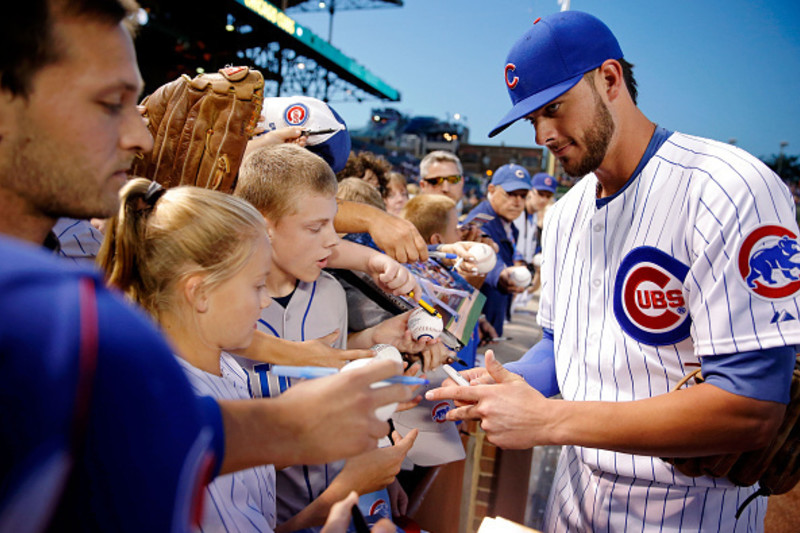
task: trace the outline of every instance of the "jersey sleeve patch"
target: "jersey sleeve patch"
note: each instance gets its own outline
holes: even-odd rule
[[[668,254],[654,247],[645,246],[632,249],[621,263],[615,280],[613,293],[615,317],[625,333],[637,341],[647,345],[655,346],[673,344],[682,341],[690,335],[691,320],[687,307],[683,289],[684,281],[689,271],[689,267]]]
[[[756,227],[743,239],[737,255],[739,278],[750,293],[763,300],[781,301],[796,296],[800,287],[800,245],[794,232],[782,226],[771,224]]]

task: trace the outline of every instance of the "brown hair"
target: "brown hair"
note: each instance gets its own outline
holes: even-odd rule
[[[391,165],[386,159],[371,152],[365,151],[357,153],[351,152],[344,168],[336,174],[337,180],[340,181],[348,177],[354,177],[363,178],[367,170],[371,170],[375,174],[378,181],[378,189],[382,197],[385,193],[388,180],[387,175],[391,170]]]
[[[299,201],[308,193],[335,196],[337,189],[337,182],[334,174],[330,167],[322,158],[306,149],[293,144],[281,144],[253,151],[243,162],[239,171],[239,176],[234,195],[249,202],[265,217],[274,222],[287,215],[297,212]]]
[[[157,191],[152,182],[143,178],[135,178],[128,182],[120,192],[121,204],[118,214],[110,219],[107,232],[97,260],[106,274],[108,283],[118,287],[155,317],[173,305],[173,290],[176,282],[196,273],[204,273],[208,275],[203,284],[212,287],[234,276],[252,256],[255,239],[266,238],[266,225],[262,216],[247,202],[227,194],[202,188],[187,186]]]
[[[54,23],[60,18],[79,18],[83,17],[115,25],[124,20],[127,28],[133,34],[137,26],[133,17],[140,7],[134,0],[27,0],[14,3],[14,10],[4,15],[0,24],[0,88],[8,91],[14,96],[27,96],[31,88],[31,82],[36,73],[47,65],[55,63],[61,58],[64,43],[59,42]]]
[[[401,217],[412,222],[418,230],[425,241],[429,243],[433,234],[438,233],[442,234],[446,231],[447,227],[449,212],[456,207],[456,202],[450,198],[446,196],[438,194],[426,194],[416,196],[409,200],[404,207],[401,213]]]

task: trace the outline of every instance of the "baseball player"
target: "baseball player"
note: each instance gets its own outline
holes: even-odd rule
[[[564,12],[537,20],[510,52],[503,74],[514,106],[491,134],[524,117],[534,125],[537,143],[547,146],[571,176],[586,176],[555,204],[545,223],[539,320],[546,337],[518,362],[503,368],[487,354],[487,372],[472,371],[473,387],[450,387],[431,393],[432,399],[455,398],[463,403],[449,418],[480,418],[490,440],[504,447],[519,448],[542,444],[564,444],[545,518],[545,531],[762,531],[765,506],[764,499],[748,506],[738,520],[734,513],[755,487],[737,488],[724,478],[686,477],[658,457],[699,456],[756,449],[769,442],[781,422],[800,336],[797,264],[791,259],[799,248],[793,199],[779,178],[757,159],[733,146],[657,127],[636,106],[636,85],[616,38],[602,22],[583,12]],[[700,365],[706,383],[671,392],[678,379]],[[563,401],[544,398],[560,391]]]

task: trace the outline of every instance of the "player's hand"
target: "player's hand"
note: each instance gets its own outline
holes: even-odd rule
[[[285,414],[278,419],[282,435],[290,433],[294,436],[287,440],[289,464],[319,464],[350,457],[376,447],[378,439],[388,434],[389,430],[388,422],[377,420],[374,409],[391,403],[407,401],[412,398],[412,388],[401,385],[391,385],[372,389],[370,384],[401,373],[401,366],[394,361],[380,360],[351,371],[295,384],[277,398],[264,401],[279,403]]]
[[[333,348],[332,345],[340,335],[340,331],[338,329],[322,338],[299,342],[302,346],[302,359],[297,361],[294,365],[301,366],[323,366],[341,368],[348,362],[352,360],[364,358],[373,357],[374,353],[368,349],[350,349],[344,350]]]
[[[383,290],[396,295],[407,294],[413,290],[415,294],[423,294],[419,286],[415,277],[401,263],[385,254],[376,253],[369,258],[367,264],[368,272]]]
[[[409,263],[428,259],[427,245],[413,223],[385,212],[379,211],[381,214],[374,218],[370,218],[368,231],[377,245],[389,255],[401,263]]]
[[[358,494],[353,490],[346,498],[336,503],[332,506],[327,519],[320,533],[346,533],[350,525],[352,508],[358,504]],[[395,533],[397,529],[389,519],[380,519],[371,529],[371,533]]]
[[[400,484],[396,478],[387,488],[389,495],[392,513],[393,517],[405,516],[408,509],[408,497],[402,486]]]
[[[434,389],[426,393],[426,399],[433,401],[452,399],[458,406],[447,413],[447,420],[480,420],[482,429],[486,432],[488,440],[499,447],[509,449],[523,449],[542,444],[550,444],[547,439],[549,428],[547,399],[526,383],[522,377],[507,370],[498,362],[491,351],[486,352],[486,369],[489,375],[496,383],[487,385],[478,384],[467,387],[450,387]]]
[[[343,469],[334,479],[333,483],[348,490],[354,490],[361,494],[365,494],[377,491],[386,487],[394,481],[404,459],[419,434],[417,429],[413,429],[404,438],[396,431],[391,434],[395,445],[375,449],[348,459]]]

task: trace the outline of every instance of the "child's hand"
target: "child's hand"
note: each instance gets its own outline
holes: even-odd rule
[[[412,274],[401,264],[387,255],[376,253],[369,258],[368,263],[368,272],[379,285],[386,291],[396,295],[407,294],[413,290],[417,294],[421,294],[421,290]]]
[[[419,357],[421,357],[423,364],[423,370],[426,372],[433,370],[445,363],[453,362],[453,353],[443,342],[437,342],[426,347],[420,352]]]
[[[334,479],[333,483],[341,485],[348,490],[354,490],[360,494],[365,494],[383,489],[393,482],[400,469],[403,460],[412,446],[418,434],[418,429],[413,429],[404,438],[395,430],[392,435],[395,445],[382,448],[378,448],[356,456],[347,460],[343,469]]]
[[[331,345],[338,337],[340,333],[338,329],[321,338],[301,342],[302,348],[302,358],[297,360],[294,364],[298,366],[323,366],[341,368],[348,362],[355,359],[373,357],[374,353],[368,349],[352,349],[344,350],[333,348]]]

